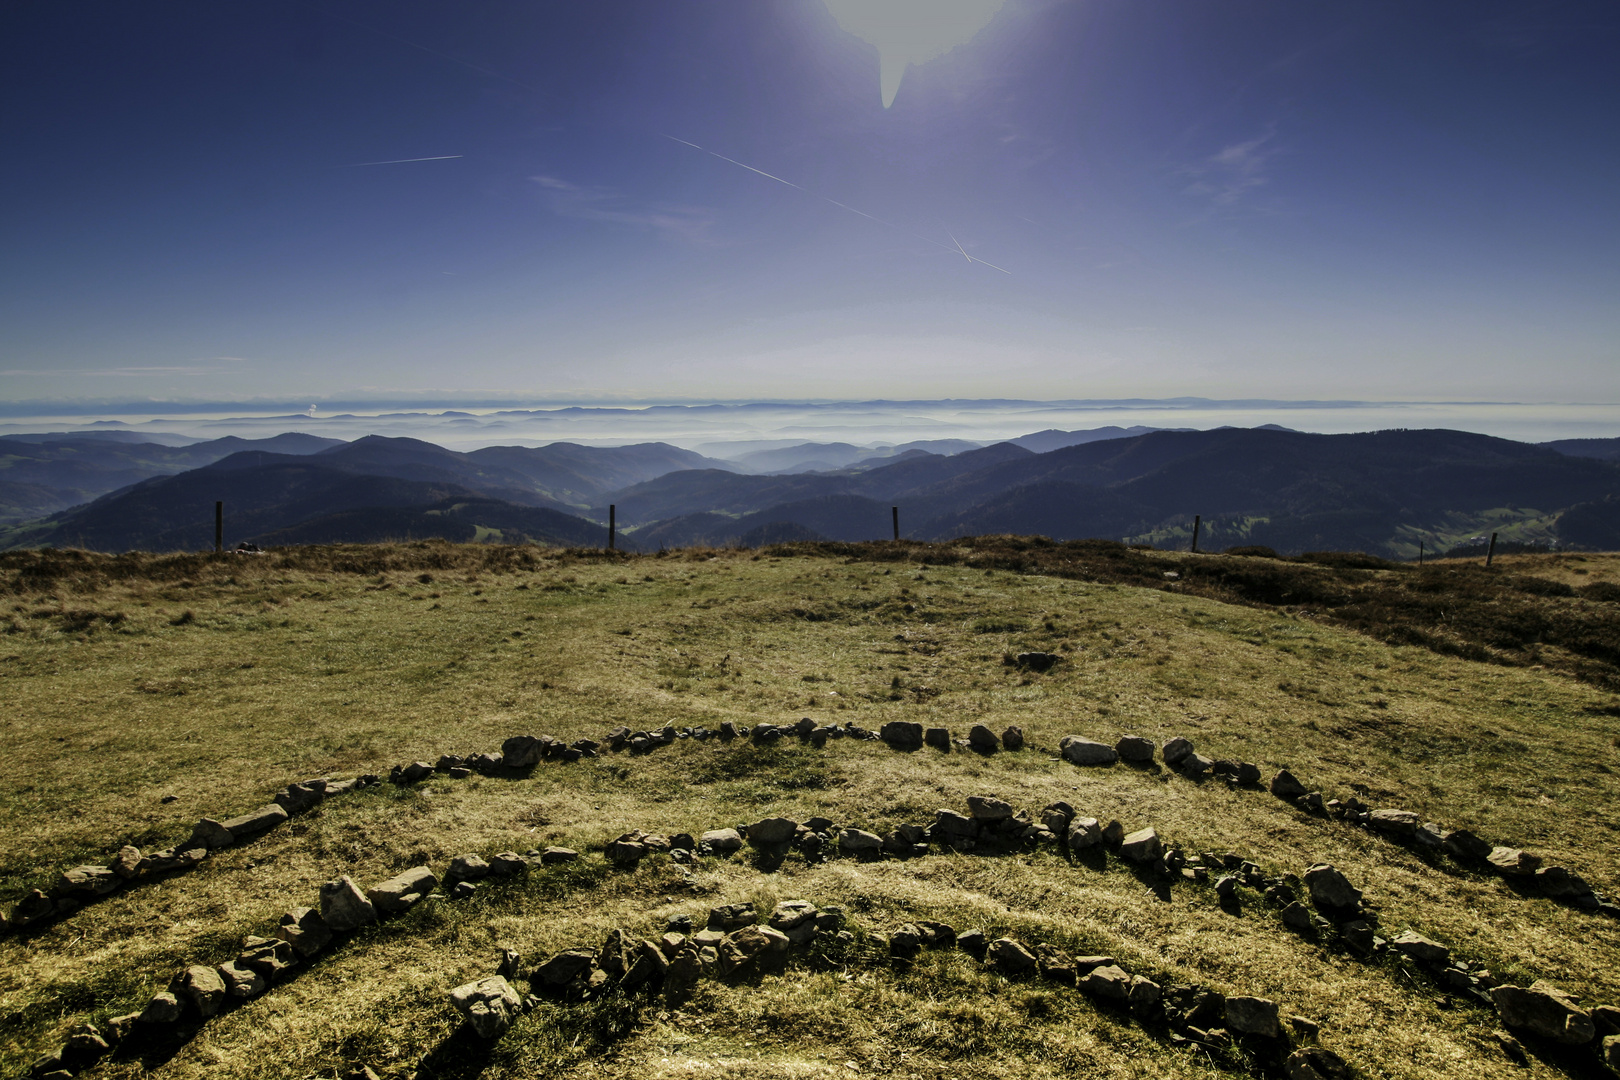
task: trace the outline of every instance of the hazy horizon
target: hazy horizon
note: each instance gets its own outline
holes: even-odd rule
[[[944,438],[990,443],[1046,430],[1088,430],[1107,426],[1199,429],[1272,425],[1329,434],[1397,428],[1452,428],[1529,442],[1574,438],[1620,437],[1620,417],[1614,404],[1538,404],[1462,402],[1358,402],[1216,401],[1186,398],[1097,401],[972,400],[800,402],[678,402],[473,406],[427,408],[419,404],[348,402],[314,410],[246,409],[223,403],[177,410],[26,414],[0,408],[0,435],[105,428],[205,439],[231,435],[255,439],[293,430],[348,440],[372,434],[419,438],[462,450],[497,444],[537,445],[562,441],[607,445],[662,441],[719,457],[719,445],[843,442],[870,447]]]

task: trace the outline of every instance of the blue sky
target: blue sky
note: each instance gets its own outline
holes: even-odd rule
[[[1620,400],[1620,9],[1612,4],[1007,0],[970,41],[906,71],[889,109],[880,100],[878,48],[844,29],[823,0],[454,4],[357,0],[107,3],[54,0],[0,7],[0,400],[84,402],[333,398],[579,400],[1169,396],[1556,401]],[[945,0],[869,0],[926,40]]]

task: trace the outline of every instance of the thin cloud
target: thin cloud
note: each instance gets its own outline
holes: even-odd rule
[[[622,194],[609,188],[579,185],[553,176],[537,175],[530,178],[542,191],[550,210],[561,217],[629,226],[653,231],[670,238],[706,245],[714,242],[708,234],[714,223],[713,212],[701,207],[667,204],[637,205]]]
[[[91,369],[16,369],[0,370],[0,376],[75,376],[135,378],[162,378],[166,377],[233,373],[239,371],[241,366],[252,361],[234,357],[220,357],[207,361],[178,365],[127,366]]]
[[[1228,145],[1201,162],[1185,169],[1195,180],[1184,189],[1184,194],[1205,198],[1219,206],[1233,206],[1256,190],[1269,184],[1268,164],[1281,149],[1272,142],[1276,136],[1275,125],[1270,125],[1265,132],[1253,139]]]

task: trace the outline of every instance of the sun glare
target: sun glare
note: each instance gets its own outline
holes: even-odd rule
[[[878,48],[883,107],[891,107],[907,66],[927,62],[972,39],[998,13],[1005,0],[823,0],[841,28]]]

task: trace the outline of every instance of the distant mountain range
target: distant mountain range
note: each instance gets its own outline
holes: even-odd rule
[[[579,545],[604,545],[609,505],[616,509],[620,546],[647,550],[696,544],[749,545],[795,539],[873,540],[892,536],[892,507],[898,507],[903,536],[926,539],[995,533],[1111,538],[1185,547],[1199,514],[1201,549],[1260,544],[1282,551],[1355,550],[1395,557],[1438,551],[1496,531],[1506,540],[1620,549],[1620,440],[1577,440],[1543,447],[1451,430],[1406,430],[1323,436],[1273,427],[1206,431],[1106,429],[1080,432],[1045,431],[989,446],[924,444],[865,452],[849,443],[758,447],[730,462],[661,443],[605,448],[559,443],[537,448],[493,446],[463,454],[423,441],[372,436],[344,444],[295,434],[250,442],[228,439],[175,447],[72,436],[0,439],[0,492],[12,525],[0,535],[4,546],[80,546],[103,550],[208,548],[213,542],[213,503],[225,501],[228,543],[283,544],[424,538]],[[60,502],[99,487],[95,499],[65,508]],[[770,469],[793,461],[799,471]]]
[[[237,453],[265,453],[281,455],[307,455],[344,445],[341,441],[292,432],[265,439],[253,440],[231,437],[173,445],[184,437],[175,436],[156,442],[127,431],[93,431],[0,437],[0,524],[26,520],[73,506],[155,475],[171,475],[200,467]]]

